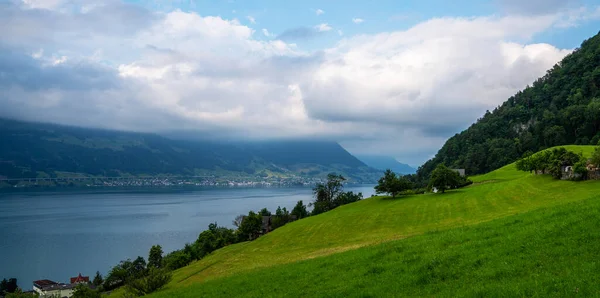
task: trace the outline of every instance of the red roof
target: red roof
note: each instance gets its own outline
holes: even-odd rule
[[[88,283],[89,281],[89,276],[82,276],[80,272],[79,275],[76,277],[72,277],[70,278],[70,282],[71,284],[78,283]]]

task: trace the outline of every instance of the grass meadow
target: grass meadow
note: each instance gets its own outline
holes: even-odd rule
[[[281,296],[422,296],[552,296],[598,295],[600,258],[595,257],[600,247],[600,215],[600,181],[573,182],[552,180],[550,176],[539,176],[517,171],[512,164],[490,173],[472,178],[475,185],[443,194],[429,194],[396,198],[376,197],[340,207],[333,211],[291,223],[254,241],[229,246],[174,272],[172,281],[165,289],[153,295],[158,297]],[[589,155],[594,147],[582,146],[569,146],[571,150]]]

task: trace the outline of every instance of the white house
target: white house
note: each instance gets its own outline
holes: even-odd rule
[[[42,280],[38,280],[33,282],[33,288],[34,292],[38,293],[40,297],[69,297],[73,296],[73,293],[77,284],[69,284],[59,283],[49,280],[46,279]]]

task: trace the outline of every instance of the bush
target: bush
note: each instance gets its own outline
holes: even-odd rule
[[[89,286],[82,284],[80,284],[76,286],[76,287],[72,297],[75,298],[100,298],[101,294],[96,290],[92,290]]]
[[[172,278],[171,273],[163,269],[151,267],[148,272],[147,276],[139,279],[134,280],[127,284],[126,289],[128,292],[136,296],[142,296],[156,291],[160,289],[166,285]]]
[[[172,252],[168,254],[164,257],[164,261],[165,267],[166,267],[171,270],[174,270],[183,267],[187,265],[192,261],[191,256],[182,250],[178,250]]]

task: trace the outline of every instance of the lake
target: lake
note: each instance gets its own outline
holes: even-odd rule
[[[81,273],[92,278],[98,269],[103,275],[121,260],[142,256],[147,259],[149,248],[155,244],[161,245],[166,253],[183,247],[185,243],[196,241],[199,233],[207,228],[209,223],[216,222],[221,226],[233,227],[232,222],[236,215],[245,214],[250,210],[258,211],[265,206],[274,213],[278,205],[291,211],[298,200],[303,200],[306,205],[312,200],[311,188],[197,188],[185,190],[151,188],[136,190],[89,190],[17,192],[0,193],[0,227],[2,241],[0,241],[0,278],[17,277],[19,286],[26,290],[32,289],[32,280],[45,279],[64,282]],[[374,193],[372,185],[344,187],[346,191],[362,192],[366,199]]]

